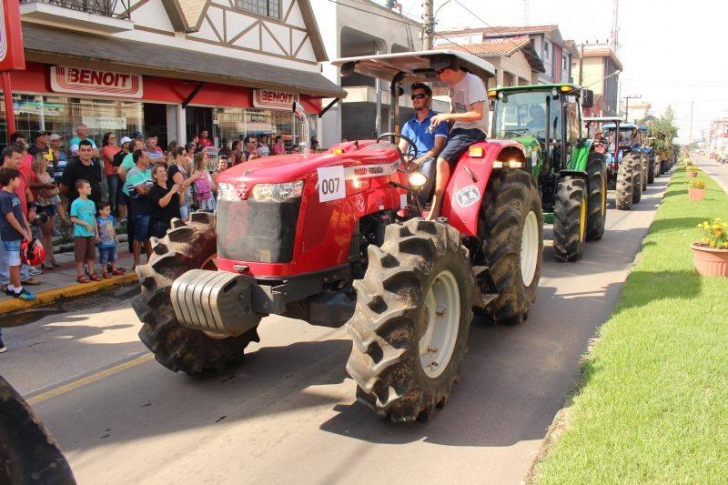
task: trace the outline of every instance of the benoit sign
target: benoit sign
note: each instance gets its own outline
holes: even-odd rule
[[[99,95],[134,98],[141,98],[143,94],[143,85],[142,76],[116,72],[84,68],[53,66],[50,72],[52,90],[56,92],[78,94]]]
[[[253,95],[253,103],[254,107],[259,108],[281,110],[292,110],[292,106],[294,102],[299,102],[299,96],[295,94],[277,91],[259,89],[255,89]]]

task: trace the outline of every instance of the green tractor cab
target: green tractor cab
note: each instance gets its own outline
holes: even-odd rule
[[[553,223],[553,241],[556,257],[562,261],[578,261],[582,257],[586,241],[601,239],[604,231],[607,205],[606,155],[594,150],[593,140],[587,137],[583,129],[582,108],[593,107],[593,93],[574,84],[562,84],[516,86],[492,89],[487,92],[491,101],[492,123],[491,139],[514,139],[523,145],[529,170],[537,180],[542,199],[545,221]]]

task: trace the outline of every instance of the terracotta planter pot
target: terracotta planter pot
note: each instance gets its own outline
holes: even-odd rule
[[[694,201],[699,201],[703,200],[706,194],[706,189],[701,189],[689,187],[688,192],[689,200]]]
[[[696,178],[697,176],[697,172],[687,172],[687,175],[690,177]]]
[[[694,243],[690,245],[694,255],[694,262],[697,273],[704,276],[715,276],[728,277],[728,249],[714,249]]]

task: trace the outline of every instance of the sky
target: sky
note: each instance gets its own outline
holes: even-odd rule
[[[619,56],[624,66],[620,79],[622,95],[642,95],[642,100],[652,104],[652,114],[659,116],[670,105],[675,110],[680,142],[687,142],[690,136],[691,101],[693,109],[693,139],[698,139],[715,117],[728,117],[728,58],[726,50],[728,43],[728,0],[692,0],[688,2],[673,0],[619,0]],[[558,24],[563,37],[578,42],[604,42],[610,38],[613,22],[614,0],[529,0],[529,25]],[[450,0],[446,5],[444,0],[435,0],[435,10],[442,6],[436,18],[436,30],[507,25],[525,25],[524,0]],[[422,0],[399,0],[405,14],[420,20],[422,13]],[[474,18],[460,4],[465,5],[481,18]]]

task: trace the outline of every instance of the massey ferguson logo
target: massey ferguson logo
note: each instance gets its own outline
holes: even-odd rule
[[[362,178],[381,176],[388,175],[392,173],[392,169],[390,165],[373,165],[375,166],[361,167],[357,167],[349,170],[349,174],[357,177]]]

